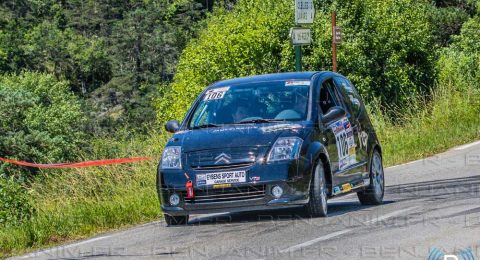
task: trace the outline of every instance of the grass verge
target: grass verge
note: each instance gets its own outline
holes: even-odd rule
[[[396,123],[378,113],[373,113],[372,120],[382,145],[384,161],[385,166],[390,166],[424,158],[447,150],[452,147],[480,139],[480,94],[478,90],[453,91],[451,87],[440,87],[433,95],[431,103],[418,102],[411,105],[411,112],[405,114],[396,119]]]
[[[23,253],[37,249],[60,244],[68,241],[84,238],[102,232],[117,229],[131,225],[153,221],[162,217],[156,192],[155,184],[158,161],[154,160],[135,164],[66,170],[47,170],[40,172],[44,177],[36,179],[30,190],[36,214],[28,221],[16,226],[10,226],[0,229],[0,258]],[[94,146],[89,156],[90,159],[149,156],[157,159],[165,142],[165,137],[156,134],[146,138],[127,141],[117,140],[96,140]]]

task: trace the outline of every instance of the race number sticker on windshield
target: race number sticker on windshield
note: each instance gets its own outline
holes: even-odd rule
[[[348,118],[344,118],[330,125],[330,129],[331,128],[335,136],[338,153],[339,161],[339,170],[343,170],[349,166],[356,163],[356,146],[354,138],[353,130]]]
[[[230,88],[231,87],[221,87],[223,88],[218,88],[212,89],[206,92],[204,99],[204,101],[215,100],[223,99],[226,93]]]
[[[289,80],[291,81],[286,81],[285,86],[310,86],[310,81],[303,81],[293,80]]]
[[[197,174],[196,177],[197,185],[209,185],[224,184],[241,183],[246,182],[246,172],[244,171],[235,171],[231,172],[221,172],[202,174]]]

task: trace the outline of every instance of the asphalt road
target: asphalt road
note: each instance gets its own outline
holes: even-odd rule
[[[311,259],[428,259],[430,253],[435,260],[443,254],[453,254],[462,259],[461,254],[470,253],[480,260],[480,141],[472,144],[459,147],[433,157],[386,169],[386,186],[385,204],[381,206],[360,206],[355,194],[329,201],[329,218],[307,218],[299,211],[287,210],[238,214],[222,214],[193,216],[188,226],[167,228],[163,221],[154,222],[127,230],[103,235],[83,241],[26,255],[18,258],[53,259],[139,259],[182,259],[186,258],[205,259],[286,259],[294,258]]]

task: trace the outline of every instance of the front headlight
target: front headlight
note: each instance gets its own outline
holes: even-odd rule
[[[278,138],[271,150],[269,154],[267,162],[298,159],[303,141],[301,138],[295,137],[288,137],[286,138]]]
[[[179,146],[172,146],[170,147],[165,147],[162,157],[161,169],[181,169],[181,147]]]

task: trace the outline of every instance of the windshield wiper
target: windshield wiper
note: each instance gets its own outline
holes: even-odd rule
[[[287,120],[283,119],[253,119],[251,120],[241,121],[235,124],[241,124],[258,123],[262,123],[279,122],[284,122]]]
[[[197,129],[210,128],[219,127],[219,125],[208,123],[210,124],[205,124],[192,127],[191,129]]]

